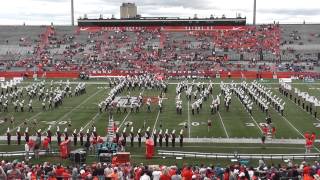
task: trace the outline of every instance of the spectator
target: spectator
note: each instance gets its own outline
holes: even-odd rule
[[[6,180],[7,178],[7,176],[2,167],[0,165],[0,179]]]
[[[161,172],[159,168],[160,167],[158,167],[154,168],[154,171],[152,173],[152,179],[155,180],[159,180],[162,173]]]
[[[182,172],[182,176],[184,179],[185,180],[192,180],[193,173],[191,167],[189,166],[187,167],[185,167]]]
[[[140,178],[140,180],[151,180],[150,176],[148,175],[148,171],[145,169],[143,172],[143,174]]]
[[[112,171],[114,172],[112,173],[107,177],[110,178],[112,180],[118,180],[119,178],[118,172],[116,168]]]

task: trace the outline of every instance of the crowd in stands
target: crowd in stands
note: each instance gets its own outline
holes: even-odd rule
[[[280,64],[284,52],[280,47],[287,42],[281,40],[281,28],[277,25],[262,25],[258,26],[245,26],[245,29],[205,31],[167,32],[160,29],[148,30],[147,29],[131,31],[120,30],[116,31],[104,31],[102,30],[90,32],[78,29],[73,31],[64,31],[58,28],[53,27],[47,27],[39,36],[37,41],[33,42],[31,54],[25,55],[20,54],[13,61],[9,51],[6,57],[0,54],[1,66],[7,70],[19,68],[23,70],[34,70],[34,68],[49,71],[68,71],[72,70],[83,71],[134,70],[138,69],[151,71],[170,70],[183,70],[187,71],[200,70],[255,70],[272,71],[276,68],[286,71],[291,71],[314,70],[302,67],[310,67],[299,60],[297,56],[291,58],[287,64]],[[26,41],[27,37],[20,37],[20,43]],[[293,38],[299,38],[296,32],[292,34]],[[309,65],[313,68],[313,63]]]
[[[203,164],[197,165],[184,165],[180,167],[176,165],[167,166],[163,165],[134,165],[128,164],[114,165],[106,163],[97,163],[69,166],[64,166],[60,164],[51,164],[50,162],[46,162],[37,164],[29,164],[15,160],[11,162],[2,160],[0,164],[0,179],[3,180],[17,179],[36,180],[40,179],[57,180],[102,180],[106,179],[115,180],[184,180],[209,180],[213,179],[222,180],[255,180],[266,179],[277,180],[283,178],[296,180],[300,179],[309,180],[318,180],[320,177],[320,163],[316,161],[312,164],[309,164],[304,161],[299,164],[295,164],[289,160],[284,163],[276,165],[266,165],[263,160],[260,159],[257,167],[248,166],[239,164],[232,164],[226,167],[222,167],[220,164],[207,166]]]

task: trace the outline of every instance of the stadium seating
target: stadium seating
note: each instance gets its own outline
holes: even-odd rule
[[[85,164],[78,166],[69,166],[65,167],[59,164],[52,164],[49,162],[45,162],[41,164],[31,164],[15,161],[10,162],[6,161],[1,161],[0,166],[0,179],[28,179],[32,180],[37,179],[47,179],[51,180],[62,179],[86,179],[90,180],[107,179],[130,179],[139,180],[142,176],[157,179],[183,179],[193,179],[197,180],[206,179],[226,179],[224,180],[235,179],[247,180],[270,179],[318,179],[320,174],[320,166],[319,162],[314,162],[313,164],[309,164],[304,161],[299,164],[297,164],[289,160],[279,165],[267,164],[262,160],[259,160],[257,167],[248,166],[238,163],[231,164],[225,167],[220,166],[220,164],[207,166],[202,164],[200,165],[185,165],[181,167],[174,165],[155,165],[145,166],[142,164],[138,165],[124,164],[114,165],[107,163],[101,163]]]
[[[64,26],[51,27],[5,26],[0,29],[0,71],[82,71],[141,70],[157,72],[164,71],[220,71],[255,71],[298,72],[319,72],[319,65],[320,39],[317,30],[319,25],[262,25],[258,26],[247,26],[238,30],[195,31],[175,32],[164,31],[160,29],[132,31],[105,31],[101,28],[94,31],[84,31],[79,28]]]

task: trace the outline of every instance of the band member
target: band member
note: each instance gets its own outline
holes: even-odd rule
[[[61,134],[59,126],[57,126],[57,133],[56,131],[57,138],[57,142],[59,146],[61,142],[61,135],[63,134]]]
[[[150,133],[150,127],[147,127],[145,134],[145,135],[147,139],[150,138],[151,134]]]
[[[115,134],[115,141],[117,144],[120,138],[119,128],[117,128]]]
[[[90,135],[90,131],[91,130],[87,129],[86,134],[86,143],[89,142],[90,144],[91,133]]]
[[[169,145],[169,136],[168,129],[166,129],[165,134],[165,139],[166,147],[170,146]]]
[[[175,147],[175,141],[176,135],[175,134],[175,130],[173,130],[171,135],[172,141],[172,147]]]
[[[183,147],[183,129],[181,129],[179,137],[180,141],[180,147]]]
[[[11,143],[11,135],[9,127],[8,126],[7,133],[7,144],[10,145]]]
[[[11,116],[10,121],[11,125],[12,124],[16,121],[15,120],[14,116]]]
[[[67,141],[69,137],[68,131],[66,127],[64,130],[65,141]]]
[[[208,132],[209,132],[212,125],[212,121],[210,120],[208,120],[207,124],[208,128]]]
[[[73,134],[73,138],[74,146],[77,146],[77,136],[78,136],[76,132],[76,129],[74,129]]]
[[[141,129],[139,129],[138,132],[138,146],[141,147],[141,142],[142,136]]]
[[[90,140],[91,136],[90,131],[91,130],[87,129],[86,134],[86,141],[85,146],[87,150],[88,151],[91,145]]]
[[[83,146],[83,138],[84,136],[83,129],[81,126],[79,134],[80,136],[80,145]]]
[[[131,147],[135,146],[134,145],[134,138],[133,127],[131,127],[130,135],[130,139]]]
[[[153,133],[154,147],[158,146],[157,145],[157,138],[158,136],[155,129]]]
[[[160,130],[158,135],[159,137],[159,146],[162,147],[163,136],[162,131],[163,130]]]
[[[148,98],[147,103],[147,112],[151,112],[151,100],[152,99]]]
[[[49,141],[50,144],[52,139],[51,125],[50,124],[47,130],[47,137]]]
[[[269,126],[272,122],[270,115],[268,115],[268,117],[266,118],[266,122]]]
[[[36,134],[37,138],[40,142],[41,144],[42,139],[41,141],[42,134],[41,133],[41,129],[38,129],[37,133]]]
[[[21,138],[20,127],[18,127],[17,131],[16,135],[17,133],[17,144],[20,145],[21,143]]]
[[[184,122],[184,128],[187,129],[188,127],[188,123],[186,122]]]
[[[261,140],[262,145],[264,146],[265,144],[266,136],[264,135],[262,135]]]
[[[97,139],[98,136],[95,125],[93,128],[93,133],[92,133],[95,139]]]
[[[25,142],[28,143],[29,141],[29,136],[28,127],[26,127],[24,135],[25,135]]]
[[[122,146],[124,146],[125,148],[126,144],[126,140],[127,136],[126,131],[126,126],[123,130],[122,135],[123,137]]]

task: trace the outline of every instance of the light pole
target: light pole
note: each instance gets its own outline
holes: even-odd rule
[[[74,0],[71,0],[71,25],[74,26]]]
[[[253,25],[256,25],[256,0],[254,0],[253,14]]]

